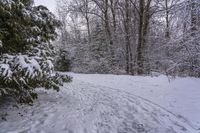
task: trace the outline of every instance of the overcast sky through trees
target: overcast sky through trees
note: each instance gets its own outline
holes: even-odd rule
[[[47,6],[49,10],[55,13],[56,11],[56,0],[34,0],[35,4],[38,5],[43,5]]]

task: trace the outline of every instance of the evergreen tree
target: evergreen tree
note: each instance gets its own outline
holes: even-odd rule
[[[60,26],[60,22],[56,20],[54,16],[46,7],[42,6],[38,6],[34,7],[31,0],[2,0],[0,3],[0,47],[1,52],[0,63],[0,95],[9,95],[14,97],[20,102],[33,102],[33,99],[37,98],[37,95],[34,90],[39,87],[43,87],[47,89],[51,89],[59,90],[60,85],[61,85],[66,81],[70,81],[71,77],[60,75],[58,73],[54,72],[53,57],[55,53],[54,48],[50,42],[55,39],[57,35],[56,32],[56,28]]]
[[[70,70],[70,66],[69,53],[68,51],[61,49],[60,48],[58,56],[55,63],[56,63],[55,68],[56,70],[60,71],[65,72]]]

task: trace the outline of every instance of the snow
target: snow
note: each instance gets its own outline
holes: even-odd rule
[[[0,75],[9,77],[9,79],[12,75],[12,72],[9,65],[7,64],[0,64]]]
[[[17,63],[19,70],[26,70],[26,76],[33,78],[35,78],[38,74],[39,73],[43,72],[42,71],[42,70],[38,62],[35,58],[36,57],[32,57],[32,58],[25,55],[20,55],[16,56],[16,57],[14,61],[16,65]]]
[[[0,39],[0,48],[3,47],[2,41]]]
[[[200,79],[190,78],[178,78],[170,81],[166,76],[150,77],[134,76],[118,75],[120,76],[112,75],[86,74],[81,74],[67,73],[73,77],[73,82],[65,85],[60,92],[46,91],[38,88],[39,97],[36,101],[33,106],[17,106],[15,105],[7,99],[0,104],[0,116],[7,111],[6,121],[0,120],[0,133],[17,133],[21,132],[34,133],[114,133],[200,133],[200,109],[199,105],[200,101]]]
[[[136,95],[148,100],[149,100],[173,112],[180,114],[184,116],[188,119],[190,119],[191,122],[198,127],[200,127],[200,102],[199,104],[200,98],[200,79],[194,78],[182,78],[170,79],[166,76],[152,77],[131,76],[121,75],[122,76],[106,75],[90,74],[86,75],[78,74],[72,74],[74,78],[74,79],[83,81],[88,80],[86,82],[97,85],[99,85],[112,88]]]
[[[46,61],[48,66],[49,66],[50,69],[53,69],[54,67],[54,66],[51,60],[48,60]]]

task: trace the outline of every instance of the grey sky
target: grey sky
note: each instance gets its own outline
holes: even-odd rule
[[[37,5],[43,5],[47,7],[48,7],[48,8],[51,12],[55,13],[56,9],[56,0],[34,0],[36,6]]]

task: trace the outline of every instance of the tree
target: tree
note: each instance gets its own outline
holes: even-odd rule
[[[71,77],[60,75],[54,72],[54,67],[52,62],[54,54],[54,49],[51,43],[56,37],[56,28],[59,27],[60,23],[54,16],[46,7],[42,6],[38,6],[34,7],[32,4],[32,1],[24,0],[23,1],[19,0],[4,0],[0,2],[0,24],[2,45],[1,46],[0,71],[0,95],[6,96],[8,95],[16,98],[17,101],[22,102],[31,103],[37,96],[34,88],[43,87],[47,89],[51,89],[59,90],[60,86],[65,81],[70,81]]]
[[[176,51],[174,54],[170,53],[176,49],[182,49],[184,45],[175,45],[178,43],[185,44],[192,40],[192,37],[196,39],[200,23],[199,6],[199,1],[195,0],[88,0],[86,5],[89,10],[85,10],[84,4],[83,0],[76,0],[75,2],[71,1],[69,5],[62,5],[62,3],[57,3],[66,10],[70,7],[74,7],[66,18],[70,18],[71,14],[76,14],[75,17],[77,21],[67,21],[70,19],[65,19],[65,23],[68,25],[72,25],[76,23],[76,27],[80,34],[80,39],[72,38],[68,40],[74,40],[73,46],[71,42],[67,41],[66,45],[73,52],[68,52],[74,56],[76,66],[81,66],[83,63],[87,68],[91,68],[92,72],[98,72],[103,73],[103,71],[114,73],[139,74],[137,75],[149,74],[153,71],[157,71],[165,73],[171,68],[172,64],[180,60],[175,57],[177,53],[182,54],[184,53]],[[197,54],[195,50],[193,48],[198,46],[198,41],[196,43],[191,41],[191,45],[187,45],[188,49],[192,48],[192,53],[195,51],[195,57],[191,56],[191,60],[196,60],[192,62],[196,62]],[[91,39],[89,46],[84,40],[89,32],[88,31],[87,25],[89,24]],[[73,30],[70,28],[65,28],[71,36],[73,35]],[[87,22],[84,16],[87,12],[90,20]],[[81,72],[87,72],[83,68]],[[184,58],[180,58],[183,63]],[[95,29],[97,26],[100,30]],[[106,63],[107,66],[101,65]],[[75,53],[74,49],[78,50]],[[192,36],[188,35],[189,32]],[[64,4],[64,0],[61,0]],[[198,64],[197,62],[192,64]],[[105,68],[111,68],[109,69],[103,69]],[[65,12],[62,13],[66,15]],[[87,56],[82,57],[87,54]]]
[[[198,14],[197,10],[198,8],[198,5],[196,1],[197,0],[191,0],[191,30],[192,36],[195,36],[195,33],[197,29]]]
[[[130,29],[131,25],[131,14],[130,16],[131,12],[131,5],[130,7],[131,3],[130,0],[125,0],[127,1],[123,1],[123,3],[119,3],[119,8],[121,12],[123,20],[123,23],[125,35],[125,45],[126,45],[125,47],[126,51],[125,49],[126,61],[126,72],[129,74],[133,74],[133,57],[131,43],[131,27]]]
[[[138,33],[138,42],[136,58],[137,58],[137,72],[139,75],[147,73],[149,73],[147,70],[145,73],[145,64],[144,66],[145,60],[145,47],[147,46],[145,46],[147,42],[146,42],[149,23],[150,18],[152,15],[153,14],[151,10],[150,11],[151,7],[152,0],[146,0],[148,1],[142,0],[140,0],[139,5],[139,16]],[[147,64],[147,61],[146,62]]]

